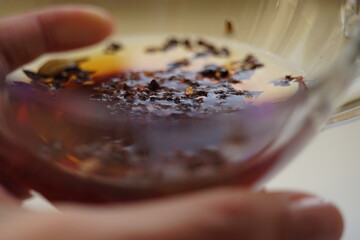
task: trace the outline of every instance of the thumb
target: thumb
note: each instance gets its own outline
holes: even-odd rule
[[[11,71],[20,66],[46,52],[53,52],[73,49],[96,43],[102,40],[110,34],[113,30],[114,24],[110,16],[102,10],[94,7],[86,6],[64,6],[46,9],[0,19],[0,71],[2,77]]]
[[[339,240],[342,232],[342,222],[340,214],[335,207],[312,196],[296,193],[253,193],[236,189],[226,189],[213,191],[203,194],[199,194],[166,202],[158,202],[157,204],[134,208],[117,214],[112,213],[112,221],[108,221],[108,229],[119,227],[119,222],[123,228],[121,233],[126,235],[120,239],[142,240],[181,240],[185,239],[204,240],[216,240],[220,239],[235,240],[241,239],[254,240]],[[109,239],[117,239],[109,236]]]
[[[251,240],[339,240],[342,232],[342,219],[337,209],[332,205],[309,195],[297,193],[253,193],[236,189],[223,189],[181,197],[142,204],[134,204],[126,207],[102,209],[81,208],[62,209],[69,211],[65,218],[61,221],[56,221],[57,231],[63,232],[71,226],[73,231],[62,235],[62,239],[115,240],[123,239],[130,240],[217,240],[221,239],[232,240],[244,239]],[[49,229],[56,229],[50,225]]]

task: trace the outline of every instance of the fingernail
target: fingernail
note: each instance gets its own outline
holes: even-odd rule
[[[313,197],[306,197],[304,198],[292,198],[289,206],[290,218],[290,227],[289,231],[291,240],[339,240],[341,237],[343,229],[343,225],[342,218],[340,213],[335,206],[329,203],[317,198]]]

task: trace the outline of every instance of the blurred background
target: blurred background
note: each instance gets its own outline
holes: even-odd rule
[[[334,128],[326,131],[318,135],[308,146],[287,168],[274,178],[267,184],[267,188],[272,190],[285,189],[293,189],[307,191],[321,196],[327,200],[335,203],[342,210],[346,223],[346,231],[343,240],[352,240],[359,239],[360,233],[360,229],[359,225],[360,221],[360,191],[357,185],[360,181],[360,147],[359,143],[360,137],[360,121],[344,126]]]

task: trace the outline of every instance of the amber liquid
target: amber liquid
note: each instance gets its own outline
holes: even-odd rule
[[[215,125],[210,129],[201,129],[190,130],[186,125],[178,125],[184,130],[165,135],[163,129],[156,131],[145,126],[144,134],[140,126],[125,126],[115,125],[103,126],[104,122],[97,127],[87,123],[83,114],[80,122],[73,119],[63,110],[37,103],[22,98],[12,102],[12,109],[10,113],[14,121],[9,124],[11,129],[22,137],[21,141],[22,148],[11,142],[3,139],[3,154],[10,169],[17,169],[17,181],[30,189],[35,189],[51,200],[57,201],[72,200],[91,202],[103,202],[140,199],[177,193],[215,185],[234,184],[251,185],[267,172],[282,159],[284,154],[290,151],[295,142],[303,142],[309,135],[307,130],[271,153],[267,153],[274,139],[270,137],[266,142],[259,139],[259,147],[247,150],[240,152],[236,149],[254,140],[248,135],[232,135],[216,129],[220,125]],[[255,107],[269,103],[286,102],[299,90],[299,81],[283,81],[286,75],[302,75],[300,70],[286,64],[283,60],[250,47],[228,40],[208,39],[217,46],[225,46],[231,50],[231,55],[227,57],[209,56],[202,58],[193,59],[189,65],[181,67],[171,74],[175,76],[187,72],[197,72],[207,65],[227,66],[232,62],[242,60],[250,53],[265,65],[259,69],[241,72],[239,82],[231,85],[233,89],[257,94],[240,96],[230,95],[221,101],[212,89],[206,96],[201,96],[202,106],[209,107],[218,103],[217,109],[228,109],[236,106],[236,111],[245,110],[249,104]],[[91,88],[112,79],[118,79],[120,74],[132,72],[144,73],[158,71],[165,71],[169,64],[185,58],[192,58],[194,51],[179,46],[169,51],[151,53],[145,52],[148,47],[157,46],[166,39],[162,36],[118,39],[125,48],[115,53],[103,53],[104,46],[84,53],[78,53],[72,58],[88,57],[79,66],[84,70],[93,72],[94,86],[80,86],[69,84],[61,91],[74,90],[83,93],[92,92]],[[150,100],[144,100],[146,109],[154,111],[160,122],[167,122],[176,104],[161,102],[157,105]],[[109,101],[89,98],[88,113],[96,115],[91,105],[101,103],[105,110],[102,114],[114,116],[114,100]],[[134,83],[127,84],[147,86],[154,77],[145,75]],[[202,80],[215,88],[222,87],[218,83],[208,79]],[[36,71],[46,60],[41,60],[29,67]],[[9,152],[18,152],[21,160],[8,161],[14,158]],[[188,89],[175,84],[180,89],[179,96],[187,94]],[[195,112],[188,120],[192,125],[194,116],[202,116],[203,112]],[[173,86],[174,82],[160,82],[165,87]],[[191,74],[185,76],[193,81],[200,80],[191,78]],[[5,145],[9,150],[5,153]]]

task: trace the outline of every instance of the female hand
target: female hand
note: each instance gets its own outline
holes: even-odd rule
[[[19,201],[10,195],[7,190],[0,188],[0,237],[4,240],[165,240],[301,240],[340,240],[343,226],[340,214],[334,206],[315,197],[306,194],[285,192],[281,193],[256,193],[236,188],[226,188],[140,203],[107,206],[64,205],[58,207],[64,214],[49,213],[41,214],[28,212],[19,208]],[[66,6],[42,10],[17,16],[0,19],[0,76],[2,80],[9,72],[44,53],[73,49],[101,41],[113,31],[113,21],[104,11],[88,6]],[[12,193],[21,187],[12,181],[11,174],[4,167],[0,165],[0,180]]]

